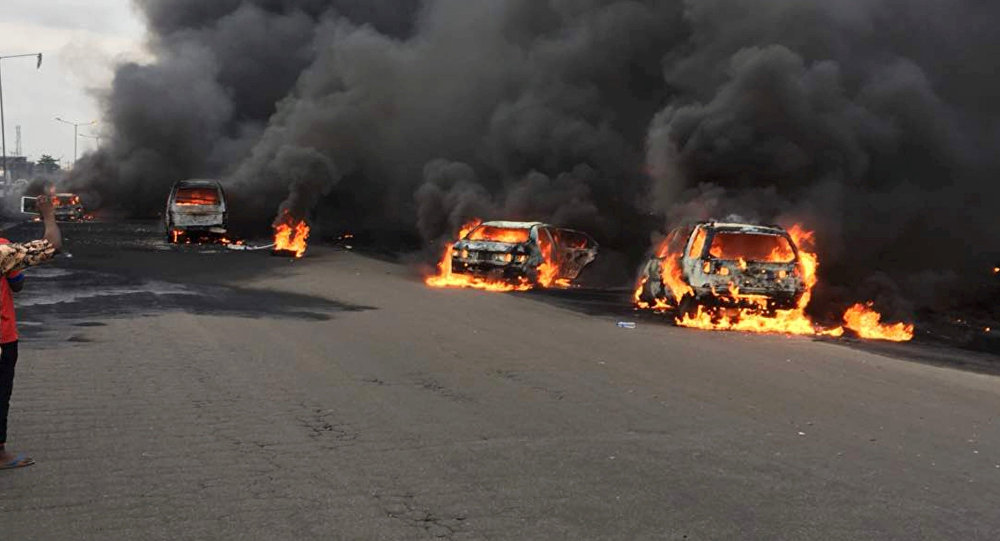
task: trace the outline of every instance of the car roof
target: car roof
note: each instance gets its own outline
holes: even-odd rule
[[[787,234],[786,230],[778,226],[763,225],[747,223],[731,222],[704,222],[699,225],[710,229],[737,232],[762,234],[781,235]]]
[[[185,180],[179,181],[174,185],[179,188],[194,187],[211,187],[215,188],[220,186],[219,182],[215,180],[191,179],[193,180]]]
[[[59,193],[53,194],[57,197],[74,197],[78,195],[75,193],[65,192],[63,193]]]
[[[481,224],[481,226],[485,226],[508,229],[530,229],[536,226],[543,226],[547,224],[539,222],[528,222],[506,221],[489,221]]]

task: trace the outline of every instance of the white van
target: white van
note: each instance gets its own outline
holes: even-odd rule
[[[222,236],[227,233],[227,209],[224,191],[217,180],[186,180],[175,183],[168,198],[164,221],[166,237],[169,242],[177,243],[193,237]]]

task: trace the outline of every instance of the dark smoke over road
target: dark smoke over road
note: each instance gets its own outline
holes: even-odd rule
[[[802,221],[817,229],[825,288],[818,296],[835,305],[847,287],[864,293],[899,313],[926,308],[947,309],[997,297],[996,282],[989,271],[1000,255],[996,202],[1000,189],[1000,110],[994,52],[1000,50],[1000,5],[972,0],[697,0],[135,0],[149,24],[154,63],[120,65],[104,106],[113,130],[104,148],[86,157],[68,182],[101,205],[149,215],[158,211],[172,182],[187,177],[222,177],[244,223],[267,226],[280,205],[323,226],[410,233],[433,243],[474,215],[547,220],[592,231],[603,244],[637,257],[647,247],[651,230],[686,220],[738,215],[763,221]]]

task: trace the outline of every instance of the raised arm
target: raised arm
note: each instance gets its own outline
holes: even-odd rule
[[[49,242],[54,250],[59,251],[62,246],[62,241],[61,232],[56,221],[53,202],[49,196],[39,196],[37,199],[37,206],[43,221],[44,227],[43,239]]]
[[[45,230],[42,239],[23,243],[6,244],[0,245],[0,274],[5,275],[13,271],[18,271],[31,266],[37,265],[51,259],[62,245],[61,233],[55,220],[53,204],[48,196],[40,196],[38,200],[38,207],[44,223]]]

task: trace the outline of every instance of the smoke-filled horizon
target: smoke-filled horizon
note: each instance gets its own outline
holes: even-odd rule
[[[102,150],[84,158],[68,182],[97,204],[151,216],[161,209],[169,187],[181,178],[222,177],[240,222],[268,225],[281,209],[332,227],[412,233],[431,243],[450,235],[469,217],[543,220],[588,230],[606,245],[636,254],[649,245],[652,232],[686,221],[737,215],[764,222],[803,222],[817,232],[827,299],[833,303],[862,294],[902,311],[969,304],[996,285],[989,272],[1000,252],[995,204],[1000,166],[999,78],[994,72],[1000,6],[971,0],[755,0],[218,0],[134,0],[149,24],[154,63],[121,65],[103,103],[113,131]]]

